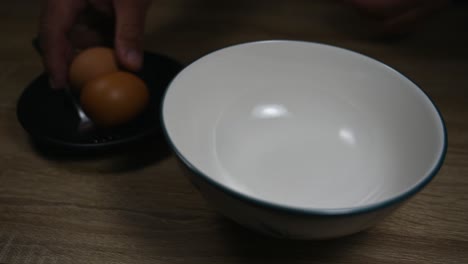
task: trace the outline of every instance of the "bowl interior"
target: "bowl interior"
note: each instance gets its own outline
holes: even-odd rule
[[[402,75],[381,63],[362,55],[335,47],[312,43],[288,41],[268,41],[238,45],[214,52],[193,63],[178,75],[168,89],[163,106],[163,120],[168,136],[178,153],[187,163],[206,177],[223,186],[252,198],[288,207],[310,209],[333,209],[361,207],[381,202],[407,192],[428,178],[438,165],[444,152],[444,127],[439,114],[429,99],[417,86]]]

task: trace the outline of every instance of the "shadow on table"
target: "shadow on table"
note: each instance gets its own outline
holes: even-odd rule
[[[305,262],[330,263],[337,263],[345,259],[349,261],[350,254],[355,251],[356,246],[363,243],[369,236],[367,231],[352,235],[336,239],[315,241],[311,240],[293,240],[274,238],[249,230],[227,219],[222,220],[225,227],[222,231],[222,235],[227,243],[228,250],[231,256],[239,259],[240,263],[258,263],[263,260],[266,263],[301,263]]]
[[[87,150],[66,149],[36,142],[32,140],[30,141],[34,151],[39,155],[48,160],[55,162],[65,163],[63,164],[78,162],[85,168],[88,161],[93,170],[98,170],[102,172],[115,173],[121,173],[141,169],[145,167],[156,163],[170,156],[171,152],[170,148],[162,135],[153,135],[138,142],[121,146],[117,146],[110,148]],[[96,165],[101,164],[102,166]]]

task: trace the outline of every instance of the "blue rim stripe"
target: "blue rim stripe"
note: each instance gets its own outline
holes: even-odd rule
[[[330,209],[316,209],[298,208],[269,202],[234,190],[214,180],[195,167],[176,147],[169,134],[164,117],[164,106],[166,102],[166,97],[169,90],[173,83],[184,70],[181,71],[170,83],[163,96],[163,100],[161,106],[161,121],[164,134],[170,146],[176,155],[190,171],[194,173],[206,182],[210,184],[233,197],[255,206],[279,211],[284,213],[307,216],[346,216],[362,214],[392,206],[409,198],[423,189],[437,174],[440,170],[445,160],[448,144],[448,134],[445,122],[440,111],[430,96],[413,81],[405,75],[384,63],[368,56],[351,50],[327,44],[303,41],[287,40],[267,40],[263,41],[258,41],[243,43],[222,48],[211,52],[194,61],[185,67],[186,68],[209,55],[222,50],[238,46],[272,42],[299,42],[326,46],[357,54],[373,61],[377,62],[407,79],[423,93],[430,102],[436,111],[443,129],[443,147],[435,167],[417,184],[410,189],[392,198],[376,203],[359,207]]]

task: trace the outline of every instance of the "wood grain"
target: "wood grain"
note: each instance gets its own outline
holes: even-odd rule
[[[368,21],[334,1],[311,1],[307,0],[273,1],[158,0],[151,8],[145,37],[147,49],[166,54],[188,63],[215,49],[241,42],[266,39],[296,39],[329,43],[352,49],[378,59],[398,69],[420,85],[432,97],[444,116],[449,134],[449,145],[446,161],[439,175],[420,193],[389,218],[371,230],[341,239],[317,242],[284,241],[261,236],[230,222],[213,211],[181,173],[163,141],[157,138],[150,144],[107,155],[91,157],[61,155],[34,146],[15,119],[16,101],[25,85],[42,71],[41,64],[30,43],[37,30],[38,1],[19,0],[0,2],[0,31],[2,35],[0,48],[0,263],[16,264],[35,263],[302,263],[468,263],[468,50],[467,7],[452,8],[434,18],[412,35],[391,42],[374,39]]]

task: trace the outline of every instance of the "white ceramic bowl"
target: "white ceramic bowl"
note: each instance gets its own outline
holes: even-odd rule
[[[373,225],[426,185],[440,169],[446,152],[446,131],[440,114],[426,94],[411,81],[393,69],[369,57],[343,49],[321,44],[293,41],[264,41],[238,45],[219,50],[205,56],[188,66],[173,80],[165,95],[162,112],[164,128],[175,152],[189,172],[189,176],[209,202],[222,213],[243,225],[268,234],[290,238],[317,239],[337,237],[358,232]]]

